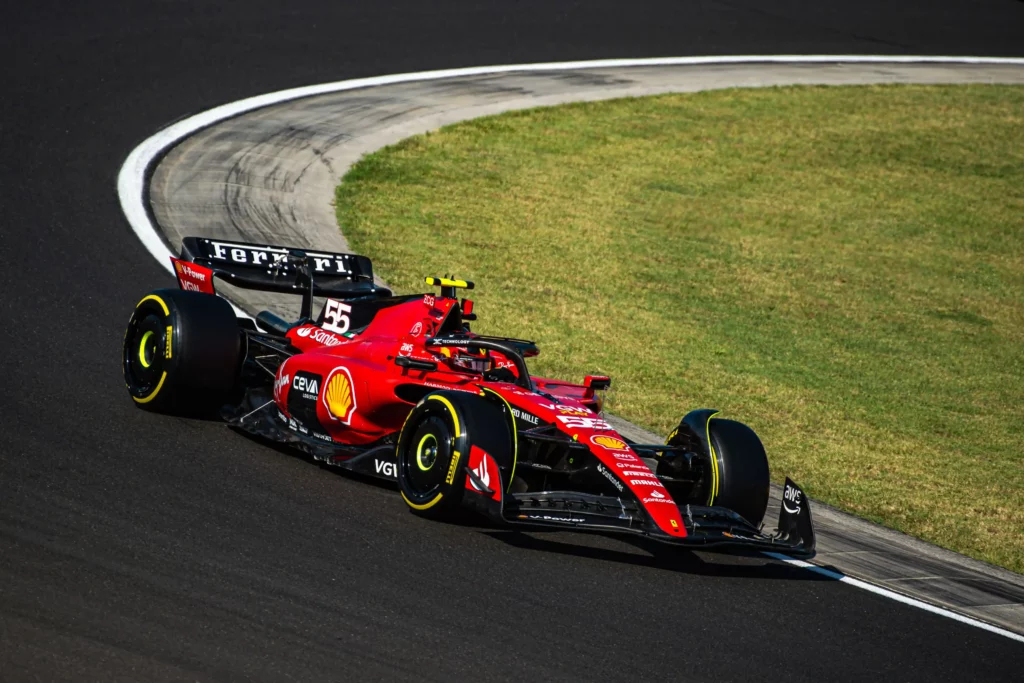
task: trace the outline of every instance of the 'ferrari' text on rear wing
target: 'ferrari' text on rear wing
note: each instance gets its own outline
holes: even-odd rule
[[[302,295],[304,300],[317,296],[347,298],[388,295],[390,291],[375,286],[371,261],[367,257],[354,254],[303,250],[294,248],[220,240],[190,236],[182,240],[181,260],[209,269],[217,277],[233,285],[250,289]],[[305,316],[310,317],[309,307],[304,305]],[[179,276],[181,272],[175,263]]]

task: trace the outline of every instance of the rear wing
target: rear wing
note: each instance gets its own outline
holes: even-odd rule
[[[367,257],[355,254],[312,251],[288,247],[218,240],[193,236],[183,238],[180,259],[172,259],[182,289],[194,289],[187,286],[189,271],[195,276],[207,275],[205,286],[199,289],[213,294],[212,278],[216,276],[233,285],[244,288],[282,293],[293,293],[303,296],[302,318],[312,318],[312,296],[320,296],[347,299],[369,296],[373,297],[390,296],[390,290],[375,285],[371,261]],[[190,268],[185,264],[194,264],[203,268]]]

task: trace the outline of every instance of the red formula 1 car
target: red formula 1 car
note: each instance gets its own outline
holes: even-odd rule
[[[469,507],[496,523],[641,535],[654,540],[693,548],[743,546],[810,558],[815,546],[809,504],[801,489],[787,479],[777,532],[761,531],[769,493],[769,469],[763,445],[753,431],[742,423],[715,418],[714,409],[688,412],[664,444],[636,444],[620,435],[602,417],[602,394],[611,381],[605,376],[588,376],[583,384],[530,376],[525,359],[539,353],[533,341],[472,334],[473,303],[456,297],[458,289],[474,289],[470,282],[428,276],[441,293],[397,296],[374,284],[370,259],[352,254],[324,253],[190,237],[183,241],[181,259],[173,259],[180,289],[155,290],[141,299],[132,316],[124,339],[123,373],[132,399],[144,409],[187,414],[216,408],[231,427],[294,446],[326,464],[395,481],[408,507],[423,515],[450,515]],[[290,323],[267,311],[251,319],[237,316],[229,302],[214,294],[214,276],[237,286],[302,295],[301,319]],[[317,318],[312,318],[314,297],[328,297]]]

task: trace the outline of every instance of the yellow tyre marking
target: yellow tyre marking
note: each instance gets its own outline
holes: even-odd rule
[[[412,416],[413,410],[410,410],[409,414],[408,414],[403,422],[402,428],[399,432],[399,439],[396,445],[396,458],[398,457],[399,447],[402,443],[402,438],[405,433],[405,429],[411,416]]]
[[[145,360],[145,349],[146,343],[153,333],[152,331],[146,331],[143,336],[140,342],[138,353],[140,363],[142,364],[144,368],[149,368],[150,364]]]
[[[396,444],[396,448],[395,455],[397,461],[401,454],[400,448],[403,443],[405,432],[406,427],[414,411],[410,410],[404,421],[401,429],[399,432],[399,439]]]
[[[414,503],[402,492],[401,494],[406,503],[413,509],[422,511],[430,508],[437,504],[443,497],[443,493],[438,493],[436,497],[422,505]]]
[[[427,398],[430,400],[436,400],[440,401],[448,407],[454,423],[455,431],[455,438],[459,438],[461,434],[459,420],[454,407],[448,399],[442,396],[436,395],[431,395]]]
[[[166,341],[165,355],[165,359],[172,359],[172,347],[173,327],[169,325],[166,328],[166,333],[165,337]]]
[[[709,506],[713,504],[713,500],[717,496],[719,488],[719,474],[717,458],[710,436],[710,420],[721,411],[717,411],[708,417],[706,425],[706,436],[712,463],[712,488],[711,495],[708,502]]]
[[[148,395],[146,397],[140,398],[132,396],[133,400],[141,404],[147,403],[154,399],[160,391],[163,385],[167,375],[166,371],[163,372],[156,388]]]
[[[445,483],[449,485],[453,485],[455,477],[458,472],[458,465],[461,458],[461,454],[458,450],[454,450],[452,459],[451,459],[448,472],[445,479]]]
[[[517,430],[515,427],[515,422],[513,417],[512,421],[513,447],[513,464],[512,466],[507,491],[511,486],[512,480],[513,480],[517,462],[518,445],[517,436]],[[505,403],[509,410],[509,415],[514,415],[512,408],[508,401],[502,396],[494,390],[484,387],[480,387],[484,390],[493,394]]]
[[[165,315],[169,316],[169,309],[163,299],[156,295],[152,294],[146,296],[137,304],[136,308],[142,305],[145,301],[149,300],[153,300],[159,303],[163,310]]]

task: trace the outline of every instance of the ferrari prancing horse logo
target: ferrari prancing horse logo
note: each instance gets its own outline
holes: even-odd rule
[[[345,425],[349,425],[356,406],[354,386],[351,375],[346,367],[336,367],[328,376],[323,394],[323,402],[331,419],[338,421]]]

